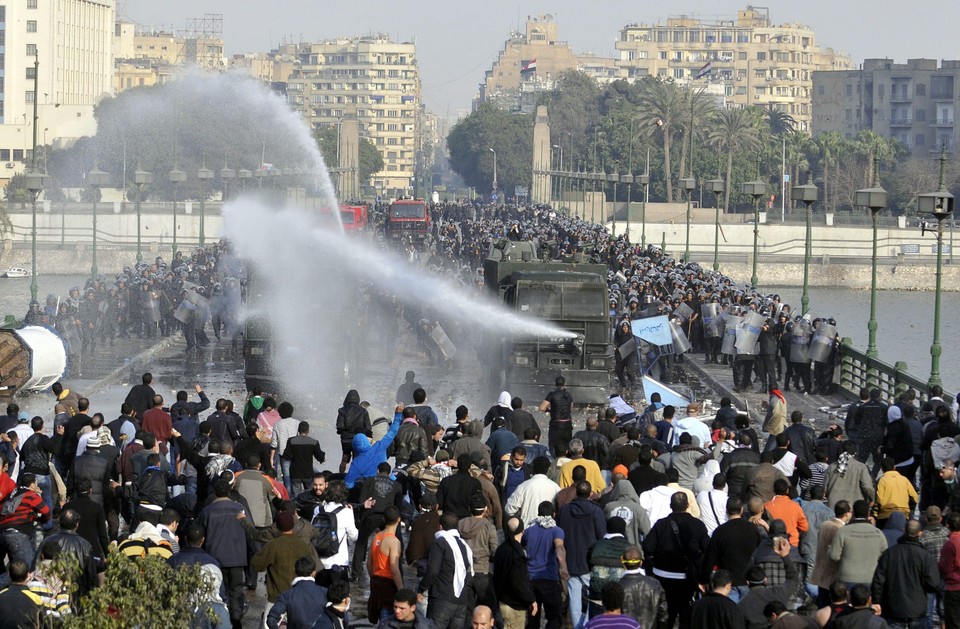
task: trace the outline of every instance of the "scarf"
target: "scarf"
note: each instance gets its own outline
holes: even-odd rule
[[[468,567],[467,562],[469,562],[469,568],[471,576],[474,574],[473,569],[473,561],[472,552],[469,546],[461,541],[458,529],[447,530],[439,531],[435,534],[435,538],[446,542],[450,546],[454,560],[454,571],[453,586],[455,596],[459,598],[464,590],[466,582],[466,576]]]
[[[780,400],[783,404],[787,404],[784,396],[782,392],[778,389],[772,389],[771,392],[771,396],[774,396],[780,399]]]
[[[552,528],[557,526],[555,521],[552,516],[537,516],[533,521],[531,525],[539,525],[541,528],[546,529]]]
[[[838,458],[838,465],[837,470],[841,477],[845,476],[851,456],[849,453],[843,452]]]

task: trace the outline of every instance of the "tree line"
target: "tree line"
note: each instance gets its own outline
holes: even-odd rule
[[[850,139],[828,131],[815,138],[799,128],[792,116],[774,108],[724,108],[714,96],[698,88],[655,77],[644,77],[633,82],[621,80],[602,85],[578,70],[560,73],[553,89],[543,94],[538,103],[548,108],[552,146],[563,147],[563,170],[650,175],[650,200],[671,202],[684,200],[676,181],[693,176],[699,188],[706,180],[723,179],[725,192],[719,202],[728,211],[752,211],[752,198],[740,193],[740,183],[760,178],[779,199],[782,174],[790,175],[786,190],[786,205],[792,208],[791,186],[812,181],[821,189],[815,212],[864,212],[853,206],[854,190],[873,186],[875,164],[879,164],[879,181],[890,193],[887,213],[915,213],[916,195],[937,190],[939,173],[938,155],[914,157],[900,142],[865,130]],[[451,167],[468,185],[488,192],[493,180],[493,153],[488,149],[496,150],[499,188],[510,192],[514,185],[528,185],[532,178],[533,114],[508,112],[484,103],[452,128],[447,139]],[[960,183],[960,161],[952,154],[947,164],[946,185],[955,189]],[[640,199],[641,188],[617,185],[616,200]],[[560,169],[558,149],[552,155],[552,168]],[[704,204],[714,204],[710,194]]]

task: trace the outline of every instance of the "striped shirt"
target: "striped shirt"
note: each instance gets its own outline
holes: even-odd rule
[[[33,532],[34,522],[45,523],[51,519],[51,510],[43,500],[41,494],[26,488],[20,488],[5,499],[4,503],[11,500],[16,500],[19,494],[23,493],[22,499],[12,514],[5,516],[0,516],[0,530],[12,528],[29,535]]]
[[[640,629],[640,624],[633,618],[624,614],[618,614],[604,613],[589,620],[586,625],[586,629]]]

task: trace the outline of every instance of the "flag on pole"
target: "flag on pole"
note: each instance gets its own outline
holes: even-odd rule
[[[521,73],[525,73],[536,72],[537,68],[537,59],[526,61],[521,61]]]
[[[701,67],[698,71],[696,75],[696,79],[701,79],[707,76],[711,73],[712,67],[712,61],[709,61]]]

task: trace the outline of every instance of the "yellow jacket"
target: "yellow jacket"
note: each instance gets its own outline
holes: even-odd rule
[[[586,480],[590,483],[592,491],[598,494],[604,490],[606,485],[598,465],[595,461],[582,457],[581,458],[573,459],[563,465],[561,471],[559,484],[561,488],[565,488],[573,484],[572,474],[575,467],[582,466],[586,469]]]
[[[915,505],[918,501],[918,495],[912,483],[894,469],[883,474],[878,483],[877,490],[877,506],[879,519],[888,519],[893,512],[899,511],[909,518],[911,507],[910,499]]]

